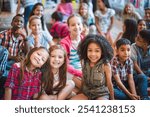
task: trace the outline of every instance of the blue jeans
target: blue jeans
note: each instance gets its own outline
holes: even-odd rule
[[[122,100],[130,100],[129,96],[124,93],[118,86],[114,86],[114,93],[115,99]],[[127,89],[129,88],[128,83],[129,82],[122,82]]]
[[[137,86],[139,95],[140,95],[141,99],[147,98],[148,96],[147,87],[148,89],[148,76],[144,74],[136,74],[134,77],[135,82],[135,86]]]

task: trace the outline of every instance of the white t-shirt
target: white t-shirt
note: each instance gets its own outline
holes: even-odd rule
[[[96,10],[95,12],[95,16],[98,17],[99,21],[99,24],[102,32],[106,33],[110,25],[111,21],[111,17],[115,15],[115,11],[112,9],[108,8],[106,13],[104,14],[102,14],[101,10]]]

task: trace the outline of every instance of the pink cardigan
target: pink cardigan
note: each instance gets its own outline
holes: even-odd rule
[[[60,43],[64,48],[66,51],[68,57],[69,58],[70,54],[71,40],[70,35],[67,36],[60,41]],[[67,69],[68,67],[68,72],[78,77],[82,77],[82,71],[76,69],[71,65],[69,64],[69,60],[68,58],[67,60],[68,65]],[[81,36],[81,40],[83,40],[83,36]]]

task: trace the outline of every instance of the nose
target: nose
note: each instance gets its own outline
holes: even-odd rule
[[[128,51],[125,51],[125,55],[128,55]]]

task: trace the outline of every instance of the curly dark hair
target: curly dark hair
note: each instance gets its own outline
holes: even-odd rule
[[[83,41],[79,44],[78,51],[79,56],[81,60],[87,61],[88,59],[87,54],[87,50],[88,46],[90,43],[94,43],[98,44],[102,51],[102,55],[101,59],[105,60],[104,61],[104,63],[107,63],[113,58],[114,54],[113,49],[105,37],[98,35],[94,34],[90,34],[86,36]]]

